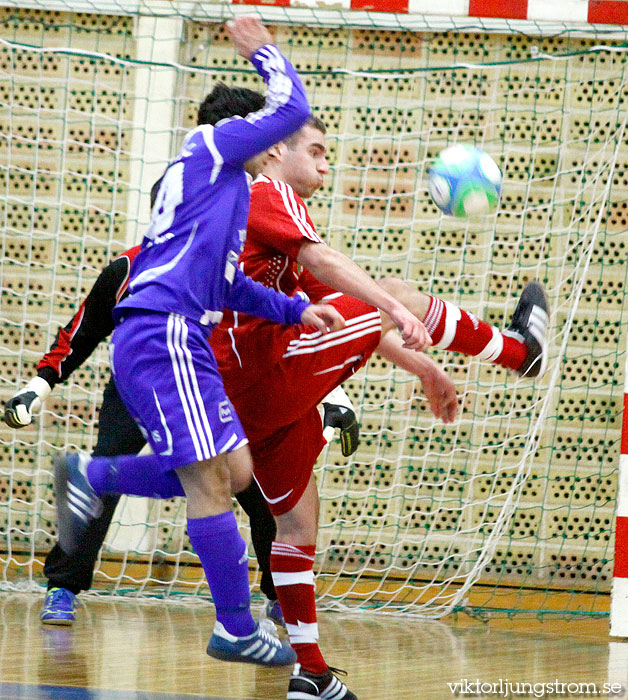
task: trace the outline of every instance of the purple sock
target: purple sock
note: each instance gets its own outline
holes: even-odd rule
[[[252,634],[256,626],[250,611],[249,577],[245,543],[239,533],[234,512],[227,512],[219,515],[187,520],[187,528],[189,539],[202,564],[215,606],[217,619],[230,634],[240,637]]]
[[[100,496],[111,493],[166,499],[177,496],[181,497],[186,496],[177,475],[174,471],[164,471],[163,458],[157,455],[127,455],[116,457],[98,457],[92,458],[87,467],[87,474],[89,482],[96,493]]]

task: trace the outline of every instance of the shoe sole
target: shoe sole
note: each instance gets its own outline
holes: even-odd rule
[[[207,655],[216,659],[229,662],[246,663],[261,666],[270,667],[293,666],[296,661],[296,652],[291,660],[279,663],[271,661],[269,662],[264,662],[260,660],[245,656],[239,655],[236,656],[232,653],[208,647],[206,651]]]
[[[300,674],[298,677],[292,676],[290,680],[292,686],[292,682],[305,681],[317,688],[317,694],[315,695],[306,690],[298,689],[291,690],[290,686],[287,695],[287,700],[314,700],[325,697],[332,698],[337,698],[340,700],[357,700],[357,696],[350,691],[344,683],[335,676],[323,689],[319,689],[316,680],[305,675]],[[341,691],[344,694],[340,695]]]
[[[40,618],[42,624],[56,626],[69,626],[73,625],[75,619],[57,618],[48,618],[46,619]]]
[[[541,353],[525,373],[520,375],[523,378],[535,379],[543,376],[547,368],[548,359],[546,343],[542,348]],[[540,361],[540,368],[536,369],[539,364]]]

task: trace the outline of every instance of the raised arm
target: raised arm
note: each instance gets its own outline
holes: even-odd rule
[[[239,54],[251,61],[268,86],[265,107],[244,117],[220,121],[214,129],[212,137],[216,148],[225,162],[240,165],[296,131],[305,123],[311,112],[303,86],[294,68],[273,44],[270,34],[257,18],[243,15],[227,23],[227,30]]]
[[[316,243],[304,240],[300,248],[297,258],[298,262],[310,271],[318,280],[343,293],[371,304],[388,314],[402,334],[405,346],[413,350],[425,350],[431,343],[430,337],[422,323],[404,306],[375,282],[371,277],[347,256],[323,243]]]

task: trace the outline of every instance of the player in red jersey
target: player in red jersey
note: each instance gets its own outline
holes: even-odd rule
[[[329,168],[326,158],[325,126],[313,117],[300,131],[259,157],[260,174],[253,184],[246,243],[239,264],[247,276],[288,294],[305,293],[312,301],[323,299],[337,308],[345,319],[345,328],[326,336],[304,326],[282,327],[243,315],[227,313],[211,339],[225,386],[249,438],[254,464],[254,475],[275,517],[278,530],[271,557],[271,569],[290,637],[298,656],[287,698],[333,698],[352,700],[356,696],[330,672],[318,646],[313,568],[318,522],[318,494],[312,468],[324,444],[317,405],[328,392],[360,368],[375,350],[420,378],[434,414],[449,423],[458,409],[453,384],[427,356],[405,349],[391,319],[377,308],[385,309],[391,296],[424,321],[435,345],[492,361],[522,375],[537,376],[544,366],[546,350],[547,304],[543,290],[536,282],[525,287],[509,330],[501,332],[448,302],[423,294],[398,279],[380,280],[379,286],[350,259],[326,245],[316,232],[303,201],[321,186]],[[306,268],[299,276],[299,266]]]
[[[111,333],[114,326],[112,312],[117,302],[126,296],[131,265],[140,248],[139,244],[120,254],[101,272],[89,293],[67,325],[58,329],[53,344],[37,365],[37,374],[6,403],[2,420],[12,428],[20,429],[29,425],[55,386],[67,380]],[[39,618],[44,624],[71,625],[75,621],[76,595],[91,588],[95,564],[120,496],[112,493],[102,497],[102,513],[89,526],[83,537],[81,550],[73,556],[68,555],[57,542],[45,558],[44,575],[48,578],[47,595]],[[235,496],[250,520],[252,542],[261,572],[260,588],[268,600],[265,609],[266,616],[280,625],[284,624],[270,570],[271,545],[276,531],[274,520],[256,483],[252,481],[250,485]],[[146,440],[124,406],[111,376],[104,389],[102,403],[99,411],[97,443],[92,453],[96,456],[138,453],[146,444]],[[359,433],[354,411],[345,393],[339,388],[323,400],[324,422],[330,438],[339,427],[343,453],[347,456],[357,449]],[[159,187],[159,181],[151,190],[151,209]]]

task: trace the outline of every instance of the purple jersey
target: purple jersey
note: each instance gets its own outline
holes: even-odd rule
[[[303,87],[294,69],[275,46],[267,45],[258,50],[250,60],[268,84],[265,108],[243,118],[237,117],[219,122],[216,126],[202,125],[188,133],[179,156],[168,166],[157,196],[150,225],[134,263],[129,286],[130,295],[116,307],[114,314],[117,320],[124,314],[123,308],[135,308],[178,314],[210,328],[220,321],[224,307],[284,323],[297,323],[307,303],[299,299],[290,299],[244,277],[236,264],[245,239],[249,205],[249,184],[243,165],[246,161],[299,129],[311,114]]]

